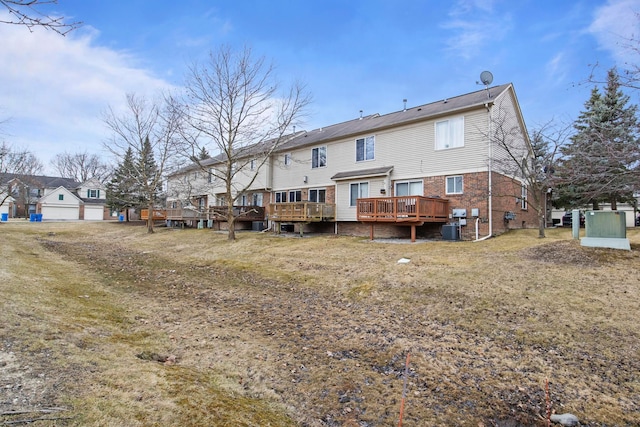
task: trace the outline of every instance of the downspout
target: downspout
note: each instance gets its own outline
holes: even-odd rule
[[[338,221],[338,185],[336,181],[334,181],[334,204],[335,208],[334,217],[334,234],[337,235],[339,234]]]
[[[478,221],[476,221],[476,238],[475,242],[482,241],[492,237],[493,233],[492,228],[492,169],[493,156],[492,143],[491,136],[492,138],[491,108],[491,104],[487,103],[484,105],[487,109],[488,115],[488,132],[489,154],[488,177],[488,211],[489,233],[485,236],[481,238],[478,238]]]

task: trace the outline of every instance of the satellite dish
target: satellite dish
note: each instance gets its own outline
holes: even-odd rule
[[[482,83],[486,86],[490,85],[493,81],[493,76],[491,72],[489,71],[483,71],[480,75],[480,79]]]

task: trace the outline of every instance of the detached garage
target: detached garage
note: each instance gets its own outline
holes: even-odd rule
[[[43,197],[39,200],[40,210],[43,220],[78,220],[80,217],[80,205],[84,203],[74,194],[64,187],[60,186]]]

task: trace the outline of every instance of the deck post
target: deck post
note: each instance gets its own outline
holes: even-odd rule
[[[411,226],[411,242],[415,242],[416,238],[416,226],[417,225],[413,224]]]
[[[370,226],[370,240],[374,240],[374,223],[371,223]]]

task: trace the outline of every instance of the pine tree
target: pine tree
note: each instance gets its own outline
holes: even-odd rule
[[[130,147],[126,152],[121,163],[117,167],[111,180],[107,185],[107,205],[113,210],[121,211],[125,209],[126,220],[129,221],[129,217],[128,212],[129,208],[137,206],[138,194],[139,193],[134,176],[135,172],[133,151]]]
[[[148,219],[147,224],[149,233],[153,233],[153,212],[161,190],[161,179],[158,167],[154,157],[153,150],[148,135],[143,142],[139,157],[137,167],[137,179],[140,187],[139,200],[139,204],[148,208]]]
[[[202,146],[200,151],[198,155],[198,160],[205,160],[210,158],[210,155],[207,150],[205,146]]]
[[[597,88],[592,89],[590,98],[585,104],[585,108],[574,124],[575,133],[570,142],[562,151],[563,158],[558,171],[559,179],[558,194],[563,205],[570,207],[582,206],[589,203],[593,205],[593,209],[598,209],[601,202],[611,202],[612,209],[616,209],[618,202],[631,202],[638,177],[636,166],[640,157],[640,146],[638,137],[637,106],[628,104],[630,98],[621,91],[618,76],[615,70],[610,70],[603,96]]]

